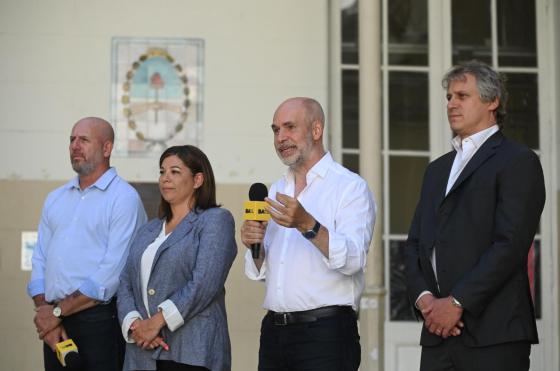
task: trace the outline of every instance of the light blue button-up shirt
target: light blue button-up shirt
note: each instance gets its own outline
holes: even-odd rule
[[[78,176],[50,193],[45,201],[38,230],[38,241],[32,257],[32,270],[31,279],[28,285],[28,292],[31,297],[44,293],[47,301],[60,300],[77,290],[88,297],[105,302],[111,299],[116,292],[120,273],[126,261],[129,246],[138,228],[148,220],[139,196],[134,188],[118,176],[114,168],[109,168],[94,184],[83,190],[79,186]]]

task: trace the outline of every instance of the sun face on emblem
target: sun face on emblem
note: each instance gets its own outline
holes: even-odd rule
[[[123,93],[121,99],[123,106],[123,113],[129,129],[135,133],[136,139],[144,144],[146,149],[157,149],[161,150],[167,147],[167,142],[183,130],[188,116],[188,111],[190,106],[188,80],[187,76],[180,64],[175,62],[174,58],[165,50],[158,48],[151,48],[134,62],[126,74],[126,78],[122,86]]]

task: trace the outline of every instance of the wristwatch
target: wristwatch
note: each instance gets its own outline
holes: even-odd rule
[[[60,319],[63,319],[62,312],[61,308],[59,304],[56,304],[53,309],[52,314],[56,317]]]
[[[455,298],[452,296],[450,296],[452,303],[452,305],[456,307],[463,308],[462,304]]]
[[[321,226],[321,225],[317,220],[313,228],[312,229],[305,232],[302,232],[302,234],[305,238],[309,240],[315,238],[317,235]]]

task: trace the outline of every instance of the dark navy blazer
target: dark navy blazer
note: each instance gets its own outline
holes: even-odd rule
[[[426,169],[420,199],[411,226],[405,251],[406,277],[410,300],[413,304],[421,292],[428,289],[438,297],[454,296],[464,307],[463,319],[465,327],[460,337],[466,346],[484,346],[517,341],[539,342],[527,273],[527,256],[536,232],[545,200],[545,192],[543,172],[537,155],[531,150],[506,138],[499,130],[485,142],[468,163],[446,196],[445,190],[455,155],[453,151],[433,161]],[[438,345],[442,338],[428,332],[424,326],[420,342],[423,346]],[[435,247],[438,287],[430,259]]]

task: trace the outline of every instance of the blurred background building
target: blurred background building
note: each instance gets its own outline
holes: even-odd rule
[[[133,152],[149,139],[137,124],[124,109],[132,105],[123,92],[128,66],[118,62],[138,58],[115,50],[115,40],[140,40],[150,47],[167,49],[173,40],[196,39],[201,58],[185,62],[186,86],[190,101],[185,108],[169,109],[169,115],[175,113],[173,134],[189,133],[182,140],[200,146],[212,161],[218,184],[218,200],[235,214],[238,230],[249,185],[258,181],[271,185],[285,170],[274,152],[270,127],[273,111],[281,101],[290,96],[311,96],[322,102],[327,114],[326,145],[336,159],[368,180],[380,207],[374,241],[368,258],[367,285],[359,318],[363,352],[361,370],[417,370],[420,352],[418,340],[421,323],[416,321],[404,292],[402,257],[407,231],[417,200],[421,178],[428,162],[451,149],[441,76],[455,63],[475,58],[486,62],[508,75],[509,101],[505,133],[538,152],[545,172],[547,202],[531,254],[530,266],[541,344],[532,349],[532,370],[560,370],[559,265],[558,243],[560,175],[557,170],[560,157],[560,1],[550,0],[165,0],[158,2],[143,0],[0,0],[0,288],[4,302],[0,309],[0,369],[30,371],[42,369],[41,343],[36,337],[31,300],[25,295],[29,272],[25,269],[25,232],[36,230],[45,195],[74,175],[69,164],[68,143],[71,126],[83,116],[102,116],[117,126],[117,138],[131,146],[114,154],[111,164],[140,191],[152,216],[157,209],[158,152]],[[256,370],[263,286],[245,278],[243,271],[243,247],[239,241],[239,255],[228,278],[226,297],[233,351],[233,371]],[[151,88],[163,89],[166,74],[152,75]],[[123,129],[116,125],[125,116]]]

